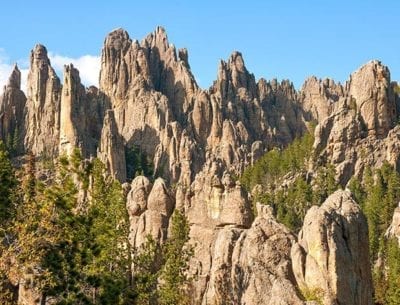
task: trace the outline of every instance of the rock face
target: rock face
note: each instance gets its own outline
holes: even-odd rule
[[[112,110],[108,110],[105,115],[98,155],[101,161],[105,164],[107,169],[113,177],[118,179],[122,181],[126,181],[126,171],[125,154],[124,143],[122,138],[119,134],[117,128],[114,116],[114,112]]]
[[[218,74],[218,79],[209,92],[199,89],[190,71],[187,52],[182,50],[177,54],[174,46],[169,44],[165,31],[158,27],[155,32],[146,37],[140,44],[136,41],[132,41],[126,31],[119,29],[110,33],[105,40],[102,56],[102,67],[100,75],[100,88],[109,98],[115,114],[116,125],[127,147],[138,146],[153,159],[157,172],[161,172],[173,182],[179,181],[189,185],[197,173],[203,168],[208,153],[222,160],[229,168],[239,173],[249,161],[253,142],[263,139],[270,147],[278,143],[287,144],[296,136],[306,131],[300,111],[295,101],[296,93],[289,81],[283,83],[260,81],[258,85],[245,67],[241,53],[235,52],[227,62],[221,62]]]
[[[372,281],[369,260],[368,233],[366,220],[357,204],[353,201],[349,192],[339,190],[333,194],[319,207],[314,206],[307,212],[302,229],[299,234],[298,241],[292,248],[292,256],[294,273],[300,289],[304,291],[312,291],[320,296],[325,304],[361,304],[372,304]]]
[[[128,195],[127,200],[127,205],[130,221],[130,234],[129,238],[132,246],[138,249],[146,240],[146,236],[151,235],[155,241],[162,243],[167,239],[167,232],[169,224],[169,220],[174,208],[174,201],[172,196],[167,188],[163,179],[159,178],[152,185],[146,177],[138,176],[132,181],[131,190]]]
[[[393,90],[391,90],[390,74],[389,69],[378,61],[371,61],[352,74],[347,85],[349,93],[358,110],[367,130],[369,134],[375,134],[379,136],[386,135],[393,126],[396,120],[397,115],[396,111],[395,96]]]
[[[61,98],[60,121],[60,133],[59,150],[62,155],[64,153],[68,155],[71,154],[74,148],[83,148],[82,143],[86,133],[87,129],[85,125],[85,120],[81,119],[86,115],[87,111],[84,108],[86,104],[85,102],[86,96],[85,88],[80,84],[79,71],[74,68],[72,64],[64,67],[64,79]]]
[[[308,120],[314,119],[318,122],[321,122],[330,115],[333,111],[339,98],[344,96],[344,88],[340,84],[336,84],[333,80],[330,79],[320,80],[315,77],[309,77],[305,82],[301,90],[301,102],[306,116]]]
[[[25,120],[25,126],[26,130],[24,146],[26,151],[32,151],[33,154],[38,155],[43,154],[50,158],[58,154],[59,142],[60,122],[59,118],[60,112],[61,88],[60,81],[53,68],[51,67],[46,48],[41,45],[36,45],[34,49],[31,53],[30,62],[30,68],[28,76],[27,100],[25,111],[26,115]]]
[[[389,69],[377,61],[371,61],[352,74],[350,80],[346,84],[343,96],[339,96],[329,116],[320,121],[315,131],[315,140],[314,147],[321,160],[329,161],[336,167],[338,178],[342,185],[346,184],[353,175],[361,176],[365,166],[379,167],[386,161],[397,167],[399,163],[400,148],[398,144],[399,126],[394,127],[397,114],[394,87],[391,83]]]
[[[242,229],[230,227],[225,227],[218,231],[215,241],[211,248],[212,254],[212,266],[210,279],[201,304],[267,304],[305,304],[299,296],[290,263],[290,249],[295,237],[282,225],[278,224],[267,207],[258,204],[258,216],[249,229]],[[201,303],[194,300],[193,304]]]
[[[0,98],[0,137],[6,145],[11,145],[13,150],[18,153],[21,153],[23,149],[23,144],[21,140],[23,133],[25,121],[24,120],[24,109],[26,101],[25,95],[21,89],[21,73],[16,65],[15,65],[7,84],[1,97]]]
[[[393,238],[397,238],[399,242],[399,247],[400,245],[400,206],[395,209],[393,217],[392,222],[386,233],[386,237]]]
[[[304,291],[321,292],[325,304],[371,304],[371,276],[369,271],[367,227],[363,216],[347,192],[336,192],[320,208],[314,207],[309,211],[298,239],[275,220],[267,208],[259,206],[255,217],[247,194],[235,179],[249,165],[254,163],[265,152],[275,147],[284,147],[309,130],[312,122],[316,122],[314,151],[318,163],[333,162],[341,185],[345,185],[353,174],[361,175],[366,165],[378,166],[387,160],[400,168],[400,127],[395,125],[400,102],[395,93],[388,69],[377,61],[370,62],[354,73],[345,85],[310,77],[298,92],[290,81],[258,80],[247,70],[242,54],[234,51],[227,61],[220,61],[216,80],[208,90],[200,89],[191,73],[187,49],[177,50],[168,40],[165,30],[159,27],[140,42],[131,39],[124,29],[113,30],[105,39],[101,59],[100,86],[85,89],[80,80],[78,71],[71,65],[65,66],[62,86],[49,61],[45,46],[37,45],[32,52],[28,83],[27,100],[20,88],[20,71],[15,67],[0,102],[0,137],[4,140],[12,134],[20,135],[21,143],[17,150],[21,152],[32,151],[35,155],[53,158],[79,147],[86,158],[97,157],[103,161],[111,174],[122,182],[129,181],[130,185],[127,201],[130,223],[130,242],[133,248],[141,246],[148,234],[161,243],[167,239],[170,218],[175,208],[184,211],[190,224],[190,242],[195,248],[189,272],[196,277],[193,286],[193,304],[306,304],[298,288]],[[133,147],[144,154],[154,165],[154,177],[128,177],[126,154]],[[397,236],[395,223],[389,233]],[[30,295],[28,289],[22,295]]]

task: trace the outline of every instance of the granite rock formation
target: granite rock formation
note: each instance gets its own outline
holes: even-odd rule
[[[276,221],[268,207],[257,205],[256,217],[248,195],[235,177],[273,147],[283,148],[316,124],[314,149],[317,165],[329,162],[335,165],[339,181],[344,186],[354,174],[360,176],[367,165],[378,166],[386,161],[400,167],[400,127],[396,126],[397,112],[400,104],[387,68],[377,61],[370,62],[351,75],[350,81],[343,85],[313,77],[308,78],[299,92],[290,81],[258,80],[247,70],[242,54],[234,51],[227,61],[220,60],[216,82],[206,91],[199,87],[190,69],[187,49],[177,50],[168,40],[165,30],[159,27],[140,42],[131,39],[125,29],[114,30],[106,37],[102,51],[99,87],[83,88],[78,70],[71,65],[65,66],[62,85],[50,63],[45,46],[37,45],[32,52],[26,99],[20,88],[20,71],[15,68],[0,100],[0,135],[3,140],[15,133],[22,139],[17,149],[20,153],[30,151],[35,155],[55,158],[61,154],[71,154],[75,147],[81,149],[83,157],[99,157],[114,177],[127,184],[127,206],[130,222],[130,243],[133,248],[140,247],[148,234],[162,244],[168,236],[169,221],[175,207],[185,212],[190,225],[190,242],[195,247],[189,271],[195,277],[192,304],[313,304],[305,301],[301,291],[321,289],[324,304],[371,304],[371,276],[369,272],[367,226],[359,208],[345,191],[335,193],[320,207],[312,207],[307,214],[302,230],[298,237]],[[153,162],[154,177],[128,176],[126,152],[135,147]],[[396,236],[396,216],[389,234]],[[22,296],[29,296],[29,288]]]
[[[0,98],[0,137],[7,146],[11,145],[13,150],[20,154],[23,148],[20,138],[21,139],[23,135],[25,121],[24,120],[24,109],[26,101],[25,95],[21,89],[21,73],[16,64],[15,65],[7,84],[4,88],[3,94]]]
[[[391,238],[397,238],[400,246],[400,206],[399,206],[395,209],[391,225],[390,226],[386,232],[386,237]]]
[[[44,46],[37,44],[31,53],[30,60],[30,68],[28,78],[27,98],[25,110],[25,127],[26,131],[24,145],[26,151],[30,151],[36,155],[44,155],[50,158],[58,155],[60,126],[60,113],[61,85],[60,80],[51,66],[50,61],[47,55],[47,50]]]
[[[320,121],[316,128],[314,148],[321,162],[332,162],[337,170],[338,178],[342,185],[346,184],[353,175],[361,176],[365,166],[379,167],[386,161],[398,168],[400,148],[397,140],[400,135],[398,126],[396,126],[397,108],[398,101],[394,92],[395,84],[391,83],[389,69],[378,61],[371,61],[352,74],[343,91],[343,95],[340,95],[331,112],[324,120]],[[328,107],[329,100],[324,104]]]
[[[319,207],[314,206],[307,212],[302,229],[299,234],[298,241],[292,249],[293,270],[300,289],[304,291],[313,291],[319,295],[324,304],[330,305],[337,304],[361,304],[372,304],[372,284],[369,258],[368,235],[367,222],[359,207],[353,200],[350,192],[339,190],[333,194]]]

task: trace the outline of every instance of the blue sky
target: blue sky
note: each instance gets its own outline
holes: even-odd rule
[[[189,59],[194,75],[202,87],[208,88],[216,77],[219,59],[227,59],[233,50],[242,51],[247,67],[256,77],[290,79],[298,89],[306,77],[313,75],[321,78],[330,77],[344,82],[352,72],[371,59],[379,59],[390,68],[393,80],[400,80],[400,1],[373,1],[369,0],[357,1],[294,1],[235,1],[208,1],[155,0],[149,1],[82,1],[71,0],[65,1],[28,1],[14,0],[1,3],[0,20],[0,74],[8,69],[13,62],[18,61],[26,73],[27,59],[33,46],[39,42],[45,45],[51,53],[51,58],[58,72],[67,61],[73,61],[80,69],[86,84],[95,82],[98,71],[98,57],[106,34],[115,28],[124,27],[132,38],[141,39],[158,25],[165,26],[170,41],[178,47],[186,47],[189,51]]]

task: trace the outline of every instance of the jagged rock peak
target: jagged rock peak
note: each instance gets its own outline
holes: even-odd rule
[[[44,153],[53,156],[57,154],[59,137],[59,119],[61,88],[61,84],[59,79],[51,65],[47,54],[47,50],[43,45],[37,44],[31,52],[30,65],[30,69],[28,74],[27,87],[27,96],[25,124],[26,130],[24,143],[26,150],[31,150],[33,154],[37,155]]]
[[[175,54],[174,58],[176,61],[176,51],[174,46],[169,44],[168,37],[166,31],[163,27],[159,26],[158,26],[155,31],[154,31],[147,36],[141,43],[142,47],[148,47],[152,48],[157,47],[161,53],[162,53],[166,52],[170,47],[173,49],[174,56]]]
[[[353,103],[357,108],[360,113],[362,118],[364,121],[369,134],[384,135],[393,127],[396,120],[396,107],[395,96],[390,84],[390,73],[388,68],[379,61],[373,60],[364,65],[350,76],[350,80],[347,84],[348,91]]]
[[[340,82],[336,83],[333,79],[328,78],[322,79],[315,76],[311,76],[307,78],[302,86],[302,91],[309,89],[312,89],[320,91],[320,93],[324,93],[324,90],[334,88],[341,87],[341,86]]]
[[[131,40],[127,31],[121,28],[119,28],[110,32],[106,37],[104,43],[104,47],[107,48],[111,48],[116,50],[120,50],[124,48],[129,44],[131,44]]]
[[[242,55],[239,51],[234,51],[229,58],[227,62],[223,60],[220,61],[217,80],[214,84],[213,92],[219,91],[223,98],[229,99],[236,95],[238,89],[242,88],[246,89],[247,93],[251,99],[256,93],[256,84],[254,75],[248,72]]]
[[[222,75],[220,74],[224,72],[224,71],[228,71],[231,73],[234,71],[236,71],[247,74],[248,72],[246,68],[245,63],[243,57],[241,53],[237,51],[234,51],[229,57],[227,61],[221,60],[219,65],[218,72],[218,77],[220,80]]]
[[[74,67],[72,63],[71,63],[67,65],[64,65],[64,83],[69,80],[72,79],[77,83],[80,84],[80,76],[79,71],[78,69]]]
[[[50,65],[50,59],[49,61],[47,50],[45,46],[41,44],[36,44],[34,48],[31,52],[31,61],[30,59],[31,66],[38,63],[42,63],[48,65]]]
[[[20,89],[21,83],[21,73],[17,65],[18,64],[15,64],[12,71],[10,76],[8,80],[7,86],[11,88]]]
[[[323,80],[319,79],[314,76],[312,76],[306,79],[301,89],[300,100],[306,115],[306,119],[311,120],[315,120],[321,122],[331,114],[334,108],[336,101],[337,103],[342,96],[343,98],[345,94],[343,86],[339,83],[335,83],[335,81],[331,79],[327,78]]]
[[[374,72],[376,77],[378,78],[381,76],[378,74],[382,73],[384,73],[380,75],[390,79],[390,72],[387,66],[383,64],[380,60],[378,60],[374,59],[376,60],[371,60],[366,63],[359,68],[359,69],[352,73],[352,76],[357,73],[364,73],[369,70],[375,71]]]
[[[228,60],[228,64],[232,71],[233,69],[237,70],[241,72],[247,72],[247,70],[244,63],[243,57],[241,53],[237,51],[234,51],[230,56]]]

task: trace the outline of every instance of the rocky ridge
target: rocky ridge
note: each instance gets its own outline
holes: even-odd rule
[[[165,30],[160,27],[140,42],[131,39],[124,29],[113,30],[105,39],[101,59],[100,87],[83,88],[78,71],[71,65],[65,67],[62,85],[52,67],[45,46],[37,45],[32,52],[26,97],[20,89],[20,71],[15,68],[0,100],[0,134],[3,140],[15,133],[20,140],[17,146],[17,153],[30,152],[37,156],[54,158],[61,154],[71,154],[74,148],[80,148],[85,157],[97,156],[105,163],[111,174],[122,182],[130,181],[127,204],[130,220],[130,240],[133,247],[140,247],[148,233],[162,243],[168,235],[169,219],[175,207],[185,212],[190,224],[190,241],[195,247],[190,273],[196,274],[192,304],[263,304],[267,297],[270,304],[305,304],[301,289],[322,289],[322,296],[325,304],[371,304],[371,274],[358,272],[357,266],[368,271],[369,262],[359,250],[369,246],[353,240],[360,233],[367,242],[365,221],[360,210],[347,192],[334,193],[321,207],[310,209],[298,238],[275,220],[268,208],[258,205],[255,219],[248,195],[234,178],[272,147],[283,147],[309,130],[312,122],[316,122],[314,150],[319,163],[330,162],[335,165],[339,181],[344,187],[352,175],[361,175],[365,166],[378,166],[386,160],[398,167],[400,151],[399,142],[400,131],[396,126],[399,101],[394,89],[397,84],[391,83],[389,69],[377,61],[370,62],[351,75],[350,80],[345,85],[310,77],[298,92],[289,81],[257,81],[245,66],[242,54],[235,52],[219,65],[217,79],[207,91],[200,88],[190,70],[187,49],[177,50],[168,40]],[[156,180],[152,184],[148,177],[127,177],[125,152],[134,146],[153,160]],[[320,248],[312,247],[317,239]],[[342,272],[349,266],[349,275]]]

